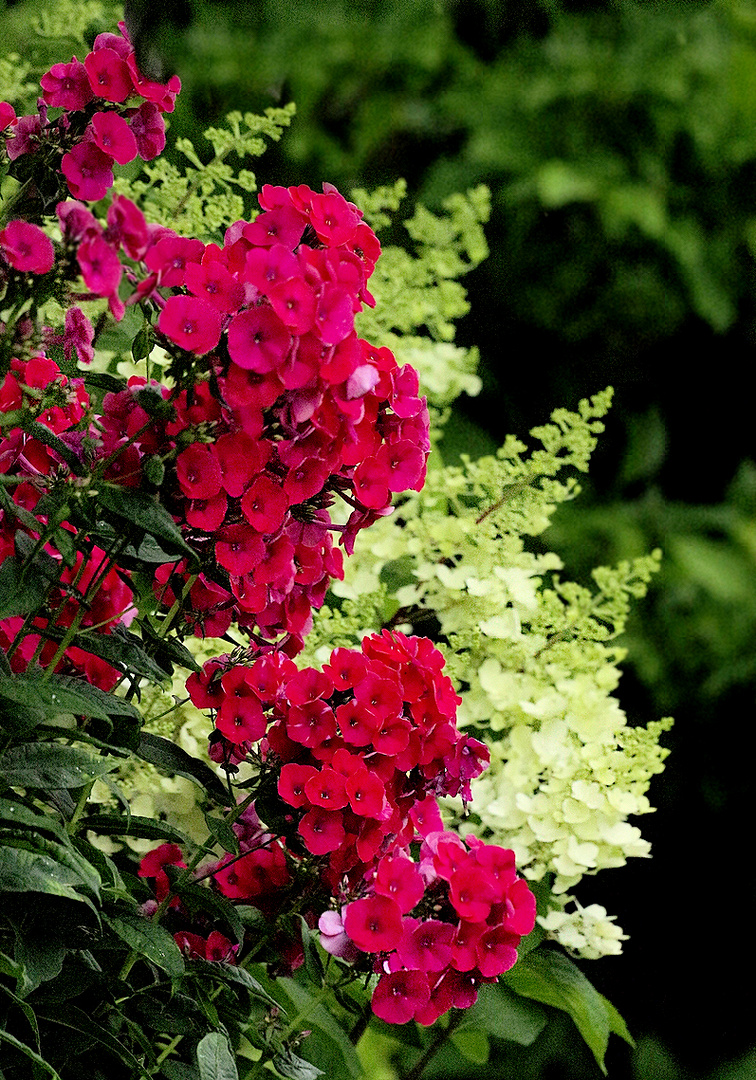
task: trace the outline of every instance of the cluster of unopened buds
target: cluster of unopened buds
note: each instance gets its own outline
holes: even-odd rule
[[[386,632],[366,638],[359,649],[336,648],[323,668],[299,668],[279,650],[270,650],[244,664],[218,657],[187,681],[193,704],[213,711],[215,724],[210,753],[230,771],[251,754],[259,761],[263,811],[277,822],[277,833],[261,821],[253,804],[233,823],[242,856],[224,855],[211,869],[214,886],[229,899],[255,905],[271,918],[283,912],[292,894],[309,896],[307,907],[318,926],[324,950],[379,976],[372,1000],[374,1012],[391,1024],[414,1019],[428,1025],[452,1007],[465,1008],[475,1001],[479,984],[494,981],[514,964],[520,939],[534,928],[535,901],[524,880],[516,875],[513,852],[470,838],[465,842],[444,828],[436,799],[445,794],[470,799],[470,783],[488,764],[487,748],[457,729],[455,719],[459,699],[443,670],[443,656],[427,639]],[[161,859],[182,866],[180,849],[165,844],[144,862],[141,873],[156,877],[157,900],[169,895]],[[272,798],[266,777],[276,780]]]

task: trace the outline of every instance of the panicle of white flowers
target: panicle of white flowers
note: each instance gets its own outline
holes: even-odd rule
[[[670,720],[631,729],[615,695],[623,652],[612,640],[624,629],[631,598],[642,596],[659,562],[659,553],[594,572],[595,591],[558,577],[561,563],[555,553],[529,551],[525,538],[543,533],[557,504],[578,492],[573,470],[585,471],[612,396],[608,391],[580,403],[577,413],[557,409],[551,423],[531,432],[543,446],[528,455],[525,444],[510,437],[496,456],[430,470],[424,490],[403,502],[394,516],[376,523],[347,563],[345,580],[333,584],[333,593],[380,618],[382,589],[394,597],[393,620],[407,619],[422,633],[423,619],[433,614],[447,642],[447,670],[462,692],[458,723],[476,730],[491,748],[491,766],[473,785],[474,800],[466,828],[513,849],[525,875],[534,881],[549,877],[552,910],[542,925],[573,952],[589,958],[619,951],[624,934],[598,904],[583,910],[569,893],[584,876],[649,854],[649,845],[627,817],[652,811],[646,793],[651,777],[662,769],[666,752],[658,743]]]

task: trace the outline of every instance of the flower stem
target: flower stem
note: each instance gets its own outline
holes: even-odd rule
[[[451,1011],[448,1025],[444,1029],[439,1029],[434,1039],[411,1069],[400,1076],[400,1080],[419,1080],[425,1068],[440,1049],[461,1021],[464,1015],[464,1011],[460,1009],[455,1009]]]

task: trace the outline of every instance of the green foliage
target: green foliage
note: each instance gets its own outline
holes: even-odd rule
[[[267,140],[278,141],[294,115],[294,106],[267,108],[264,115],[232,111],[225,118],[225,126],[208,128],[204,133],[205,140],[211,144],[213,152],[208,162],[202,161],[190,139],[178,139],[175,147],[187,163],[180,167],[161,157],[144,165],[140,177],[130,180],[120,177],[113,189],[138,201],[149,220],[168,225],[182,235],[194,236],[206,242],[221,240],[226,228],[249,213],[251,201],[247,196],[257,190],[255,175],[243,166],[247,158],[260,156],[266,148]]]

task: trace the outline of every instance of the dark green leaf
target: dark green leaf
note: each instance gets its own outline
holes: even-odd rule
[[[251,998],[258,1000],[285,1013],[285,1008],[262,986],[260,982],[245,969],[232,964],[214,962],[205,964],[202,970],[203,976],[212,977],[227,982],[232,982],[242,986],[249,992]]]
[[[315,1080],[319,1075],[323,1075],[323,1071],[296,1055],[287,1048],[274,1056],[273,1061],[274,1068],[283,1076],[292,1080]]]
[[[490,1044],[488,1038],[484,1032],[475,1030],[458,1030],[452,1032],[450,1037],[451,1041],[462,1056],[475,1064],[483,1065],[488,1062],[490,1054]]]
[[[128,523],[129,531],[134,527],[159,540],[163,546],[167,546],[167,550],[179,553],[190,560],[193,565],[197,563],[196,553],[184,540],[180,530],[167,509],[148,494],[136,488],[127,488],[101,481],[98,485],[99,505],[104,510]]]
[[[25,615],[42,607],[52,586],[56,583],[59,577],[59,568],[56,563],[51,568],[44,559],[35,560],[33,568],[24,565],[21,559],[14,554],[5,558],[0,566],[0,618],[4,619],[14,616]]]
[[[276,989],[280,988],[293,1003],[299,1029],[312,1029],[305,1045],[308,1056],[314,1064],[301,1063],[309,1069],[317,1066],[319,1071],[326,1071],[336,1080],[356,1079],[364,1074],[355,1049],[344,1030],[318,996],[291,978],[277,979]],[[286,1073],[292,1077],[300,1073]]]
[[[316,946],[316,936],[307,923],[303,916],[299,916],[304,959],[304,970],[311,983],[320,989],[323,985],[325,974],[322,962]]]
[[[0,676],[0,698],[23,709],[40,710],[48,717],[54,717],[62,713],[70,713],[107,720],[113,715],[129,716],[141,720],[138,710],[130,703],[75,677],[60,675],[49,675],[44,680],[41,672],[28,671],[10,676]]]
[[[195,1066],[177,1061],[173,1061],[169,1059],[164,1062],[161,1066],[161,1074],[168,1080],[200,1080],[200,1076],[198,1071]]]
[[[40,934],[22,934],[16,946],[16,957],[23,970],[22,980],[16,990],[20,995],[27,996],[44,982],[54,980],[60,975],[67,950],[62,943],[49,937],[44,937]]]
[[[49,832],[63,842],[67,839],[65,831],[57,820],[49,814],[41,813],[31,809],[22,802],[11,798],[0,798],[0,827],[19,828],[30,828],[38,832]]]
[[[90,1018],[84,1010],[68,1002],[65,1008],[53,1014],[46,1014],[39,1010],[39,1016],[50,1022],[72,1029],[92,1039],[112,1052],[118,1059],[126,1064],[137,1073],[149,1080],[151,1075],[126,1046],[112,1035],[103,1027]]]
[[[21,744],[8,750],[0,758],[0,773],[9,785],[42,790],[82,787],[116,768],[116,763],[102,758],[95,758],[87,752],[77,748],[54,743]]]
[[[225,923],[240,944],[244,937],[244,926],[235,909],[228,899],[203,886],[186,879],[180,887],[176,886],[184,875],[181,868],[170,865],[164,868],[171,886],[181,898],[184,904],[192,914],[209,914],[213,921],[221,920]]]
[[[150,355],[153,345],[153,337],[150,325],[145,324],[137,333],[132,343],[131,350],[132,358],[137,363]]]
[[[143,470],[144,476],[148,483],[158,487],[162,484],[165,477],[165,466],[161,458],[157,455],[153,455],[145,458],[143,462]]]
[[[189,837],[175,827],[156,819],[132,815],[128,818],[115,814],[101,814],[88,816],[80,820],[79,824],[81,829],[90,829],[101,835],[112,836],[132,836],[152,840],[161,840],[179,844],[191,844]]]
[[[208,765],[194,758],[177,745],[164,738],[142,731],[137,752],[138,756],[152,764],[164,772],[180,775],[192,780],[201,786],[217,801],[224,805],[231,805],[230,796],[216,774]]]
[[[35,1051],[23,1043],[10,1033],[0,1028],[0,1040],[4,1041],[18,1050],[26,1056],[31,1059],[35,1066],[44,1070],[46,1074],[54,1078],[54,1080],[61,1080],[59,1074]]]
[[[216,1031],[208,1033],[199,1043],[196,1052],[198,1067],[201,1080],[238,1080],[238,1073],[234,1058],[225,1035]]]
[[[610,1032],[617,1035],[632,1047],[637,1046],[627,1027],[625,1020],[613,1004],[603,995],[599,995],[606,1008],[610,1026]]]
[[[210,812],[206,812],[204,816],[207,827],[210,834],[220,846],[227,852],[236,855],[240,854],[239,842],[232,826],[224,819],[213,816]]]
[[[174,638],[161,638],[148,623],[144,622],[142,626],[142,632],[145,643],[151,653],[166,669],[170,671],[170,665],[175,664],[193,671],[199,672],[201,669],[193,656],[184,644]]]
[[[547,1018],[543,1009],[533,1002],[524,1000],[500,983],[481,987],[477,1001],[472,1007],[466,1010],[458,1026],[457,1031],[473,1030],[483,1032],[490,1036],[513,1041],[523,1045],[530,1045],[545,1026]]]
[[[74,635],[71,644],[108,662],[119,670],[137,677],[143,677],[154,683],[163,683],[170,673],[156,663],[147,653],[140,638],[127,630],[121,625],[115,625],[109,634],[83,631]],[[48,626],[36,630],[43,636],[59,643],[63,638],[64,631],[54,627]]]
[[[144,917],[135,912],[126,912],[118,916],[105,916],[106,921],[112,930],[134,950],[154,964],[173,978],[181,976],[184,972],[185,967],[182,955],[172,936],[163,926]]]
[[[62,844],[34,834],[22,834],[18,836],[2,837],[5,851],[13,848],[47,856],[58,865],[58,875],[64,867],[73,876],[68,879],[71,884],[77,884],[99,901],[101,883],[99,873],[70,843],[68,839]]]
[[[84,896],[77,892],[74,886],[83,884],[80,875],[70,868],[57,862],[45,853],[32,851],[22,847],[2,846],[0,850],[0,892],[38,892],[83,902],[92,907],[91,902]]]
[[[52,450],[69,468],[75,476],[85,476],[86,468],[74,451],[47,427],[29,415],[24,416],[22,412],[22,427],[29,434]]]
[[[604,1061],[611,1027],[608,1011],[604,1000],[573,962],[559,951],[549,948],[542,948],[533,951],[520,961],[503,978],[507,985],[517,993],[563,1010],[571,1016],[602,1071],[606,1073]]]

